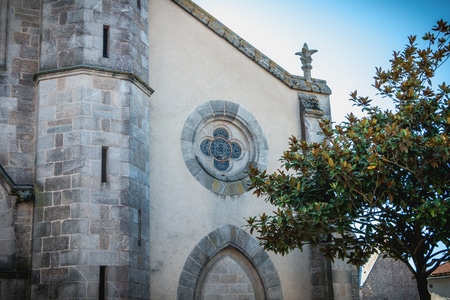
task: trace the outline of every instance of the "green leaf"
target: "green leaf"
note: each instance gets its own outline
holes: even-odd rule
[[[273,213],[248,218],[248,226],[265,248],[283,254],[308,244],[319,246],[326,259],[345,258],[350,263],[359,265],[365,262],[372,253],[380,251],[407,264],[411,270],[418,270],[414,276],[426,279],[437,263],[450,260],[450,87],[444,83],[433,82],[437,68],[449,68],[444,64],[450,62],[450,26],[441,19],[433,29],[423,36],[429,45],[421,49],[415,36],[408,37],[408,43],[402,51],[395,51],[387,69],[376,68],[374,87],[378,90],[380,96],[394,105],[392,111],[383,111],[372,104],[372,99],[358,95],[356,91],[350,94],[352,103],[363,110],[365,116],[359,117],[350,113],[344,122],[332,126],[328,120],[320,123],[325,139],[319,143],[310,143],[291,137],[288,143],[288,149],[280,159],[281,168],[269,176],[266,171],[249,168],[250,182],[256,196],[262,197],[277,208]],[[438,243],[445,250],[436,254],[433,250]]]

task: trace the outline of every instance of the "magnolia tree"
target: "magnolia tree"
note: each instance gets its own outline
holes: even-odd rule
[[[420,299],[431,299],[427,287],[427,278],[441,263],[450,259],[450,87],[444,83],[437,84],[432,81],[436,71],[450,56],[450,26],[442,20],[421,38],[426,41],[427,47],[419,48],[415,36],[410,36],[404,51],[394,52],[388,71],[377,67],[374,86],[381,96],[393,102],[395,109],[383,111],[366,97],[359,97],[356,92],[351,94],[351,100],[364,111],[364,118],[349,114],[344,122],[333,126],[328,120],[321,123],[324,139],[322,143],[309,143],[291,136],[289,146],[281,159],[282,168],[273,174],[251,168],[250,177],[254,193],[277,207],[273,213],[252,217],[247,220],[251,232],[257,232],[259,241],[266,249],[283,254],[307,244],[318,246],[327,259],[347,259],[350,264],[363,265],[374,252],[383,253],[406,264],[416,279]]]

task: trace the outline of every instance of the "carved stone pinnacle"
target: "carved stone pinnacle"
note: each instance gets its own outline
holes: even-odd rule
[[[302,69],[304,72],[304,76],[307,81],[311,81],[311,74],[312,64],[311,66],[312,60],[312,54],[316,53],[319,50],[309,50],[308,46],[305,42],[301,51],[295,53],[295,55],[299,55],[302,65]]]

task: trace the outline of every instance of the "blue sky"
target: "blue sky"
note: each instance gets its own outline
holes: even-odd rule
[[[402,50],[407,41],[407,36],[414,35],[420,37],[441,19],[450,22],[450,0],[380,0],[376,1],[358,0],[309,0],[193,0],[199,5],[292,74],[302,75],[300,59],[293,54],[300,50],[303,44],[308,43],[309,48],[319,50],[313,56],[312,77],[326,80],[333,92],[331,99],[333,121],[340,122],[349,111],[358,112],[348,100],[350,92],[357,90],[360,95],[376,98],[376,91],[372,86],[376,67],[387,68],[393,51]],[[450,83],[450,61],[448,61],[435,81]],[[377,102],[380,106],[390,108],[386,101]]]

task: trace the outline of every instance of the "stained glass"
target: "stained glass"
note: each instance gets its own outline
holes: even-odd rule
[[[231,154],[231,147],[228,141],[225,140],[221,138],[216,138],[212,141],[211,146],[211,153],[217,161],[218,160],[227,160],[230,158]]]
[[[238,159],[241,155],[241,148],[237,143],[233,143],[232,141],[231,145],[232,149],[231,158],[236,159]]]
[[[213,158],[214,167],[219,171],[225,171],[230,168],[232,159],[237,159],[241,156],[242,152],[241,147],[237,143],[229,141],[229,133],[225,128],[219,127],[214,130],[212,140],[208,137],[203,140],[200,144],[200,149],[203,154],[207,156],[212,156]]]
[[[210,156],[210,140],[208,139],[206,139],[202,141],[200,145],[200,148],[203,154],[207,156]]]
[[[223,128],[219,127],[214,130],[213,135],[214,138],[218,137],[222,137],[227,140],[228,140],[229,136],[228,132]]]
[[[215,168],[219,171],[226,171],[230,166],[229,160],[224,161],[220,161],[214,160],[214,164]]]

